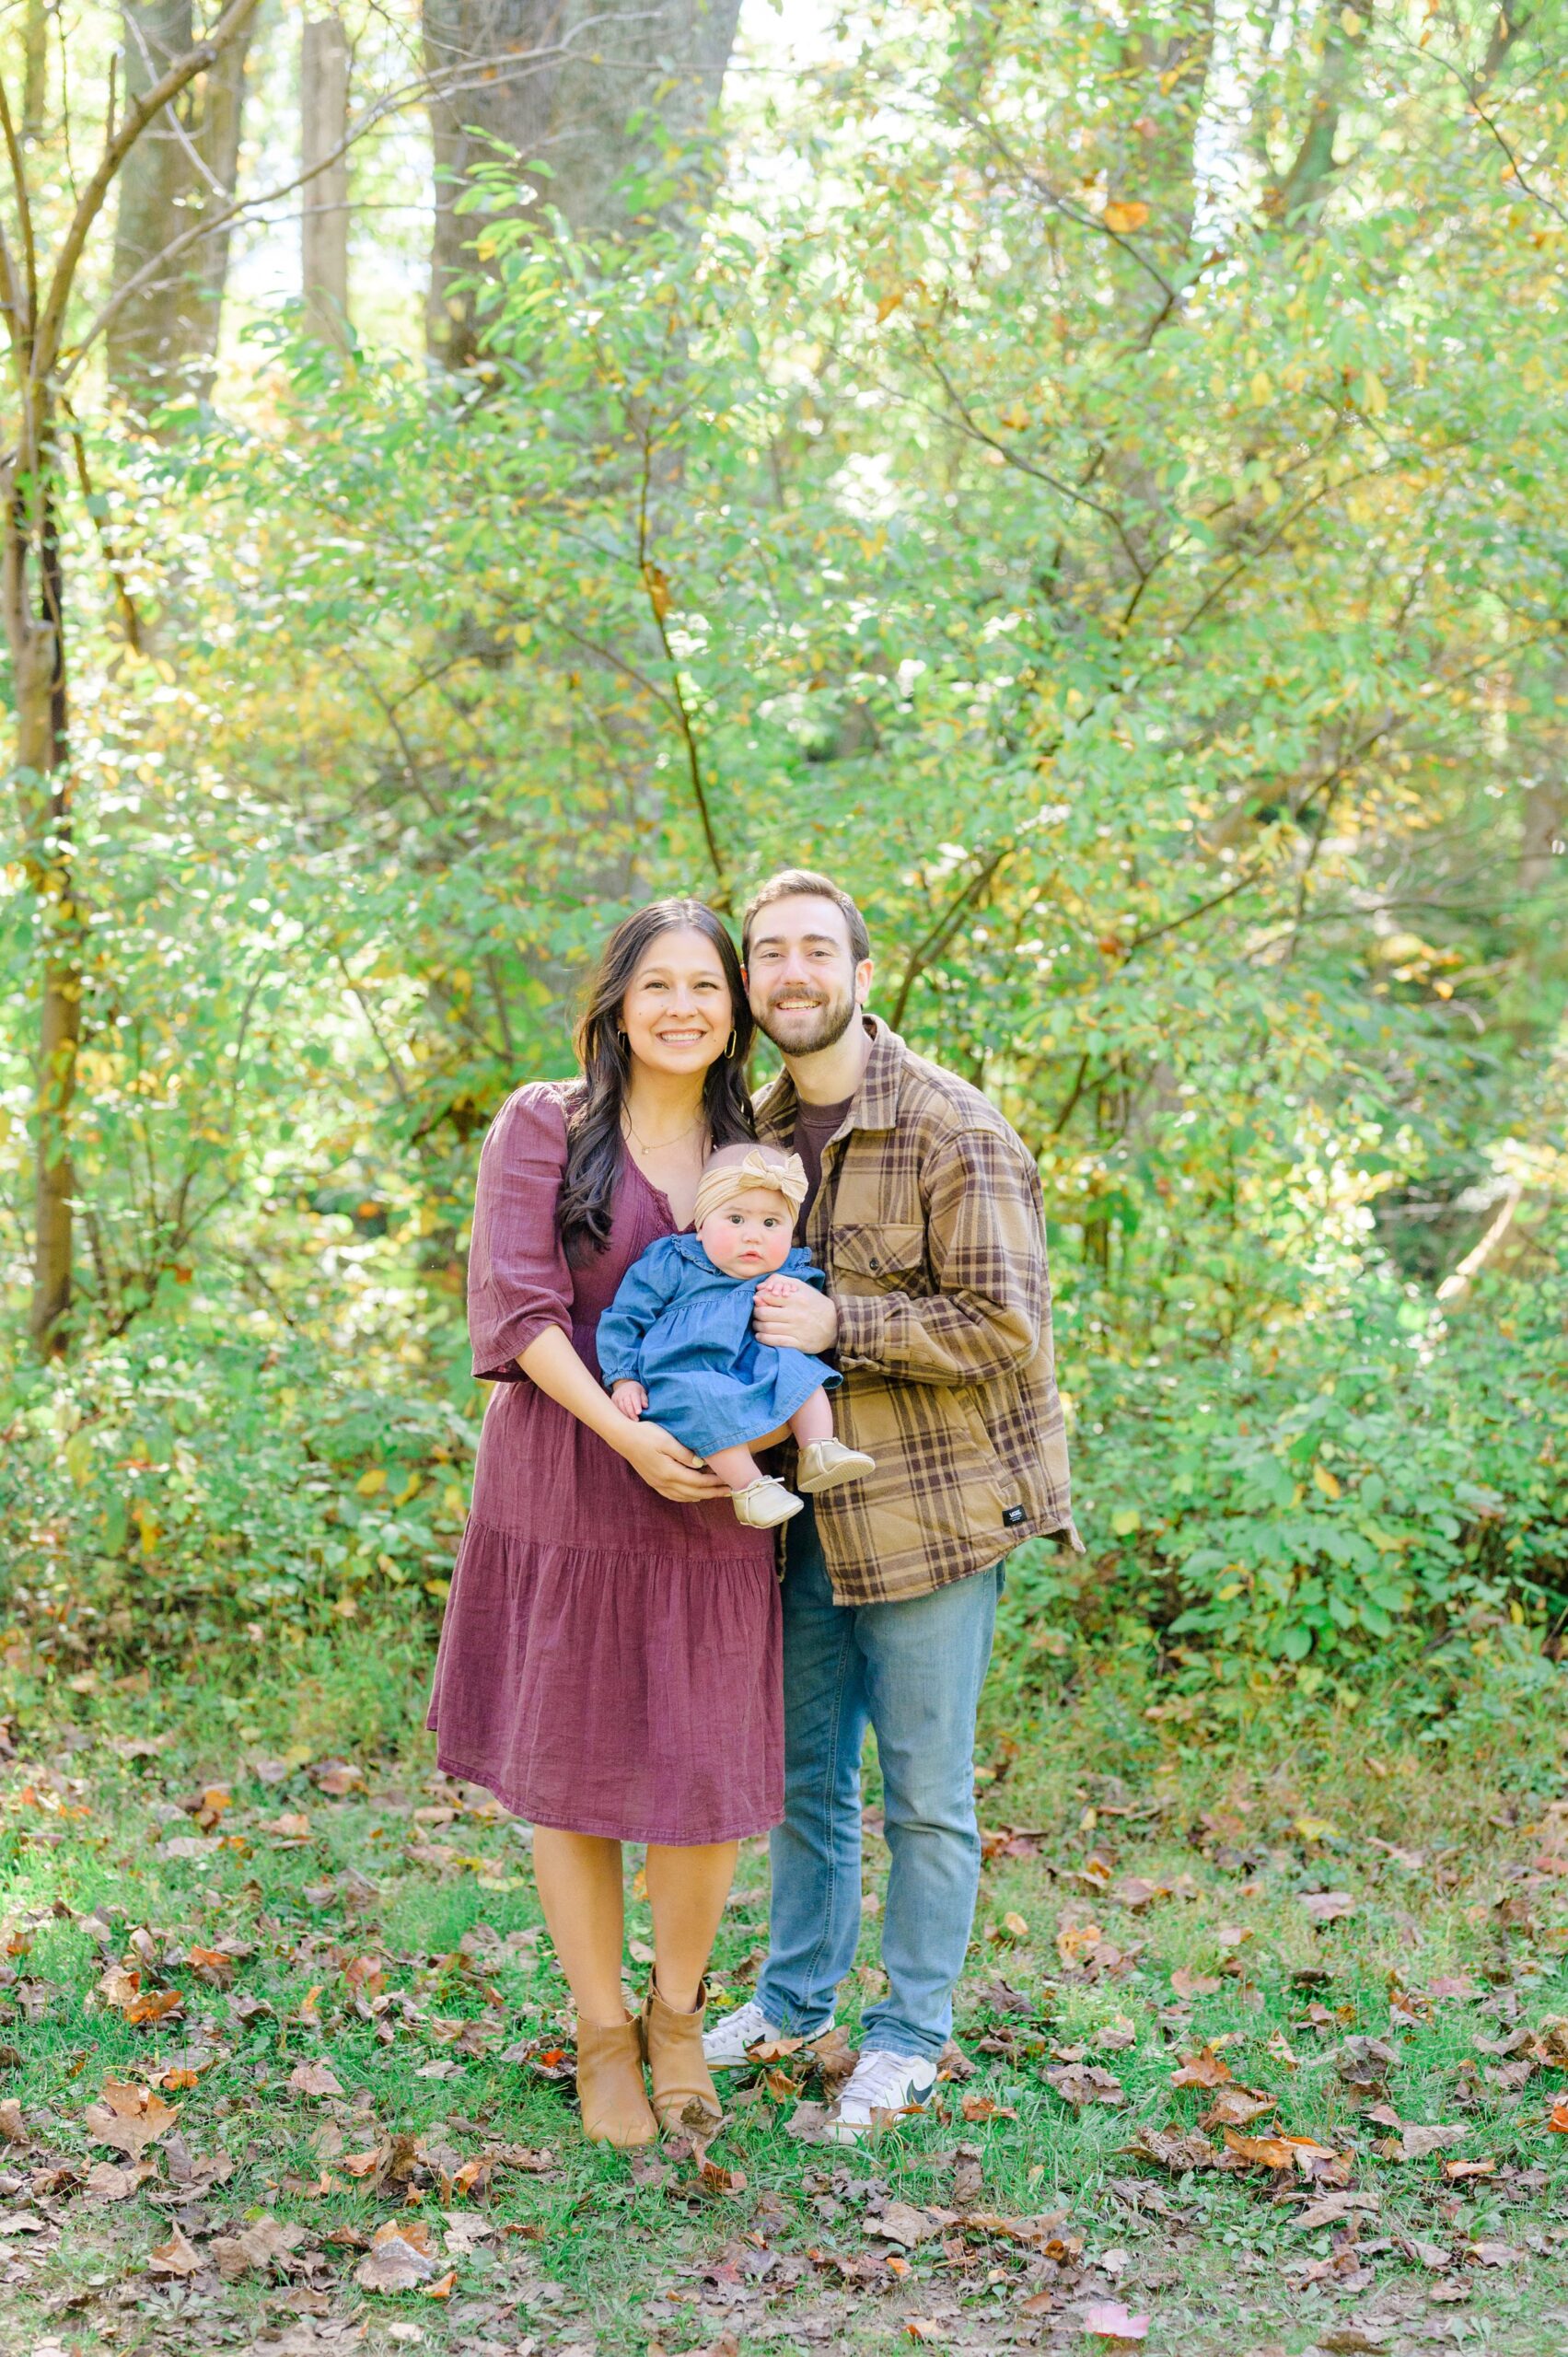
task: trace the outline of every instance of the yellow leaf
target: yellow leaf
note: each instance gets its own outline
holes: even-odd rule
[[[1379,418],[1386,412],[1388,406],[1388,395],[1379,379],[1374,373],[1369,371],[1364,376],[1362,389],[1362,402],[1367,415]]]
[[[1252,378],[1249,389],[1253,403],[1258,406],[1264,406],[1273,395],[1272,382],[1266,372],[1259,371]]]
[[[1341,21],[1342,29],[1347,38],[1353,40],[1359,38],[1364,29],[1362,17],[1354,7],[1347,6],[1341,9]]]
[[[1112,1516],[1112,1529],[1117,1536],[1121,1537],[1131,1535],[1141,1527],[1141,1514],[1138,1509],[1127,1507],[1117,1510]]]
[[[1313,1469],[1313,1479],[1315,1485],[1324,1497],[1332,1500],[1338,1499],[1342,1493],[1342,1485],[1333,1473],[1321,1464],[1316,1464]]]
[[[901,288],[897,291],[881,296],[877,305],[877,320],[879,325],[902,304],[907,290]]]
[[[386,1471],[379,1468],[373,1468],[361,1476],[355,1485],[358,1494],[367,1497],[374,1495],[386,1486],[388,1479]]]
[[[1130,234],[1139,228],[1149,219],[1149,206],[1143,202],[1112,200],[1107,203],[1102,217],[1106,226],[1117,235]]]

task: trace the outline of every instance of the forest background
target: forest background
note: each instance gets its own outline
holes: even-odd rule
[[[1479,1661],[1549,1689],[1568,1574],[1563,1403],[1568,647],[1564,11],[1440,6],[867,6],[787,24],[764,5],[547,10],[524,0],[440,0],[305,22],[296,6],[14,4],[4,27],[7,699],[14,737],[0,947],[6,1564],[12,1671],[77,1689],[262,1631],[278,1645],[395,1627],[427,1648],[460,1527],[480,1408],[462,1350],[463,1248],[480,1136],[510,1086],[565,1068],[573,994],[609,923],[645,896],[690,888],[727,912],[778,863],[823,864],[857,891],[878,947],[877,1006],[914,1043],[992,1093],[1040,1160],[1087,1564],[1030,1561],[1012,1587],[1012,1673],[1036,1697],[1115,1669],[1176,1725],[1359,1702],[1403,1661],[1400,1709],[1442,1716]]]

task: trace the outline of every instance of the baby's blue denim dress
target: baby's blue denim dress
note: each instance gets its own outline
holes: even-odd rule
[[[597,1352],[605,1386],[631,1378],[641,1382],[648,1394],[647,1416],[703,1458],[726,1447],[755,1442],[785,1423],[819,1387],[838,1385],[840,1376],[816,1356],[758,1343],[751,1326],[755,1291],[764,1278],[731,1278],[713,1265],[695,1235],[681,1232],[655,1240],[630,1268],[598,1328]],[[825,1290],[825,1279],[807,1252],[796,1248],[778,1272]]]

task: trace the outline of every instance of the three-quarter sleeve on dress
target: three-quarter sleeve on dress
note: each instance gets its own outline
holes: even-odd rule
[[[502,1108],[486,1136],[482,1152],[469,1262],[468,1306],[474,1376],[482,1380],[523,1380],[517,1361],[542,1330],[553,1325],[571,1337],[573,1283],[557,1225],[557,1206],[567,1158],[565,1114],[556,1089],[544,1083],[519,1089]]]

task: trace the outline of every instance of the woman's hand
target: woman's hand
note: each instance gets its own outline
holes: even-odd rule
[[[648,1486],[663,1497],[676,1503],[700,1503],[731,1494],[700,1458],[660,1426],[647,1422],[629,1422],[616,1443],[621,1454]]]
[[[645,1387],[636,1379],[623,1379],[612,1385],[610,1396],[613,1403],[620,1412],[633,1422],[638,1421],[646,1411],[648,1399]]]

